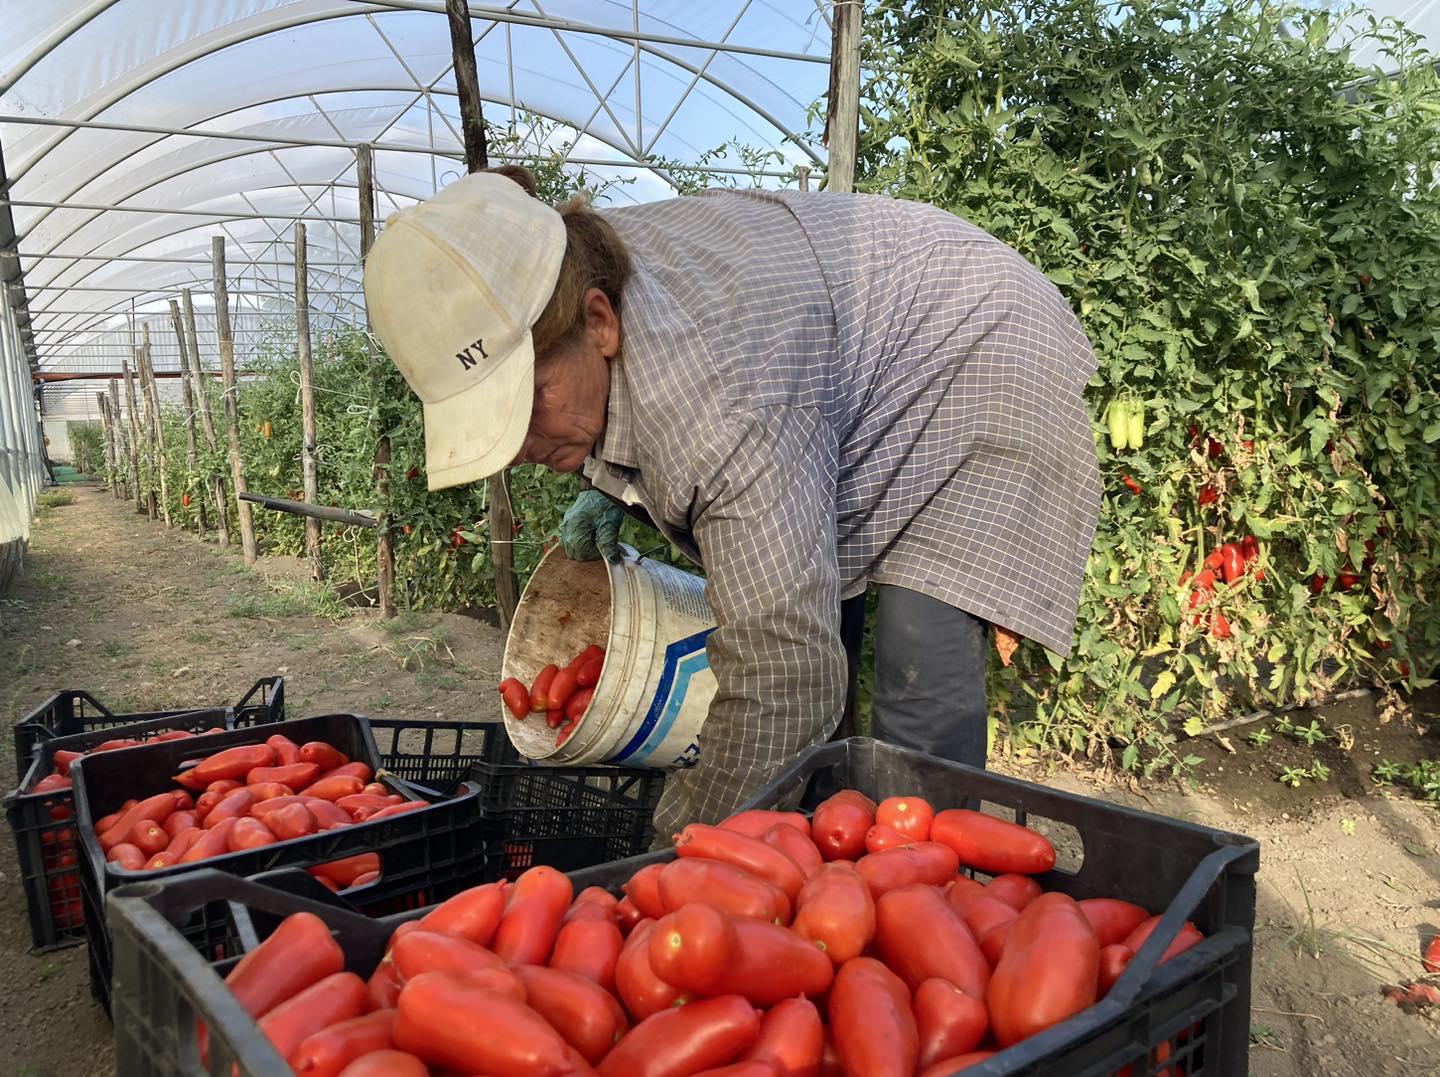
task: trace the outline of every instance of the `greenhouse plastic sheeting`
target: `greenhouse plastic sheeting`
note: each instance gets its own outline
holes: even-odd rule
[[[440,0],[75,0],[65,3],[0,0],[0,115],[223,132],[255,138],[213,138],[0,121],[0,139],[15,200],[197,211],[183,214],[18,206],[13,209],[40,366],[55,371],[113,371],[132,345],[130,314],[151,327],[157,369],[173,369],[178,353],[168,349],[168,300],[183,286],[193,287],[206,366],[215,358],[208,260],[211,236],[224,234],[238,340],[265,309],[284,310],[293,287],[292,216],[307,216],[316,326],[361,320],[354,142],[378,142],[424,153],[376,148],[377,217],[429,195],[464,171],[448,24]],[[470,3],[478,74],[488,124],[531,134],[521,153],[564,145],[611,202],[647,201],[673,194],[663,163],[748,169],[734,145],[774,154],[763,166],[775,186],[799,164],[823,170],[823,151],[807,139],[810,109],[827,92],[832,0],[495,0]],[[93,383],[46,386],[46,410],[93,414]],[[99,260],[123,255],[182,260],[162,263]],[[274,139],[342,145],[278,145]]]
[[[30,390],[30,372],[22,351],[12,307],[0,297],[0,594],[8,588],[22,562],[36,497],[44,476],[36,413]]]

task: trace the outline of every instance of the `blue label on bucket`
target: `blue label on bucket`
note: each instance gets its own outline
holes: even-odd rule
[[[692,679],[696,673],[708,669],[708,659],[705,649],[705,642],[713,627],[671,644],[666,648],[664,663],[656,692],[649,711],[632,738],[618,753],[611,757],[612,762],[642,763],[661,745],[669,734],[682,708]]]

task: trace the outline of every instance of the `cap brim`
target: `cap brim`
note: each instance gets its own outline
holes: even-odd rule
[[[527,332],[519,343],[481,383],[439,402],[423,404],[428,489],[435,491],[485,479],[507,468],[522,448],[530,423],[534,392],[534,355],[531,335]]]

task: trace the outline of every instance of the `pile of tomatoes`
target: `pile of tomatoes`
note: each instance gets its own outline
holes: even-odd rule
[[[42,864],[47,886],[47,895],[53,922],[58,930],[76,929],[84,925],[74,830],[67,826],[54,830],[48,829],[40,832]],[[135,738],[117,738],[104,741],[84,751],[57,749],[52,754],[53,770],[22,795],[49,795],[53,798],[46,810],[50,819],[58,823],[73,818],[73,806],[67,792],[72,788],[70,768],[74,761],[87,755],[171,740],[191,738],[197,734],[184,730],[169,730],[143,740]],[[217,727],[205,732],[223,732]]]
[[[750,809],[714,826],[692,824],[676,837],[677,859],[641,868],[616,896],[594,886],[575,895],[569,878],[550,867],[534,867],[515,880],[472,888],[398,928],[368,982],[344,968],[344,956],[318,918],[296,913],[233,970],[226,981],[276,1049],[299,1074],[404,1077],[454,1073],[514,1077],[598,1074],[602,1077],[939,1077],[960,1071],[1081,1011],[1108,992],[1160,919],[1137,905],[1114,899],[1075,900],[1060,892],[1044,893],[1032,875],[1054,867],[1055,851],[1044,835],[967,809],[936,812],[920,797],[893,797],[880,803],[848,790],[819,805],[813,816]],[[1201,940],[1188,923],[1164,956],[1167,960]],[[984,885],[963,869],[992,876]]]
[[[352,761],[334,746],[318,740],[301,745],[277,733],[261,744],[230,747],[183,766],[173,780],[183,788],[159,793],[142,800],[131,799],[95,823],[95,832],[107,860],[128,871],[146,871],[193,863],[234,852],[253,849],[367,821],[382,819],[429,806],[423,801],[406,799],[383,784],[373,782],[369,764]],[[367,884],[379,878],[380,862],[377,853],[367,853],[311,868],[311,873],[333,891]]]
[[[598,645],[590,644],[573,657],[564,668],[552,663],[542,669],[528,689],[518,678],[506,678],[498,687],[506,708],[515,720],[524,720],[532,713],[545,715],[548,727],[557,731],[555,743],[557,747],[565,742],[573,732],[592,700],[604,663],[606,651]]]
[[[1183,588],[1188,582],[1191,587],[1188,608],[1194,614],[1192,622],[1197,627],[1202,624],[1202,614],[1194,612],[1202,607],[1214,596],[1217,579],[1222,579],[1227,584],[1233,584],[1242,579],[1260,559],[1259,541],[1253,536],[1246,536],[1239,542],[1227,542],[1219,549],[1210,552],[1198,574],[1183,572],[1179,581]],[[1216,639],[1228,639],[1232,633],[1229,622],[1220,611],[1213,611],[1210,620],[1210,633]],[[1257,580],[1264,580],[1264,569],[1256,567],[1254,571]]]

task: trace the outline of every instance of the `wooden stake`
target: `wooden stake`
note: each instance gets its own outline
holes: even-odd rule
[[[807,166],[797,166],[796,170],[797,174],[797,182],[798,190],[802,192],[808,192],[810,189],[810,175],[811,169]]]
[[[188,289],[183,289],[182,298],[188,348],[188,358],[194,383],[194,390],[208,452],[213,456],[217,448],[217,440],[204,377],[199,357],[198,333],[191,294]],[[211,484],[217,517],[217,531],[220,545],[227,548],[230,544],[228,500],[222,475],[212,472]]]
[[[145,469],[145,507],[150,520],[158,519],[158,500],[156,494],[155,444],[149,391],[140,350],[137,346],[132,352],[139,396],[143,411],[140,433],[142,440]]]
[[[459,107],[466,152],[467,170],[472,173],[488,168],[488,151],[467,0],[446,0]],[[495,583],[497,608],[503,629],[509,629],[519,600],[519,587],[513,564],[513,513],[507,471],[502,470],[489,480],[489,508],[488,517],[491,557]]]
[[[297,338],[302,416],[302,468],[304,500],[312,504],[318,500],[317,424],[315,407],[313,358],[311,348],[308,290],[306,231],[304,222],[296,222],[294,232]],[[305,517],[306,545],[310,557],[312,580],[319,582],[325,579],[319,519]]]
[[[125,488],[127,475],[125,460],[126,455],[124,429],[119,400],[118,383],[112,379],[108,384],[109,406],[116,457],[117,484],[114,495],[119,499],[124,500],[126,496]]]
[[[108,400],[104,392],[96,392],[96,398],[100,416],[106,473],[106,487],[114,494],[116,483],[114,466],[115,462],[112,431],[108,413]]]
[[[237,384],[234,359],[234,347],[228,312],[228,289],[225,272],[225,237],[215,236],[212,240],[212,268],[216,319],[222,377],[223,393],[233,488],[237,495],[247,490],[240,445]],[[254,564],[258,555],[251,508],[247,502],[237,500],[237,510],[244,562]]]
[[[173,526],[168,497],[167,458],[164,435],[163,418],[161,412],[157,386],[151,359],[151,345],[149,327],[147,322],[142,328],[142,348],[140,353],[147,389],[150,418],[150,432],[158,467],[160,508],[166,529]]]
[[[172,324],[177,340],[180,362],[180,376],[186,435],[186,454],[188,473],[192,480],[198,470],[197,444],[194,395],[191,386],[191,375],[186,342],[178,302],[172,299],[169,303]],[[197,514],[197,530],[203,538],[206,529],[205,508],[203,497],[196,502]],[[183,493],[189,493],[189,480]]]
[[[131,475],[131,489],[137,513],[145,513],[146,509],[140,487],[139,454],[140,443],[138,409],[133,376],[129,364],[122,359],[121,364],[122,376],[125,383],[129,422],[128,424],[129,460]]]
[[[829,150],[827,170],[827,190],[833,193],[853,193],[858,142],[859,93],[860,89],[861,0],[837,0],[833,7],[832,55],[824,140]]]
[[[377,528],[377,588],[381,619],[393,618],[396,614],[394,595],[395,568],[392,530],[389,514],[384,511],[389,499],[389,467],[391,460],[391,442],[382,417],[375,455],[374,477],[377,490],[377,502],[380,507]],[[357,146],[357,178],[360,224],[360,247],[362,266],[369,253],[374,237],[374,191],[372,150],[368,144]],[[382,415],[383,373],[378,363],[372,357],[372,387],[377,413]]]

